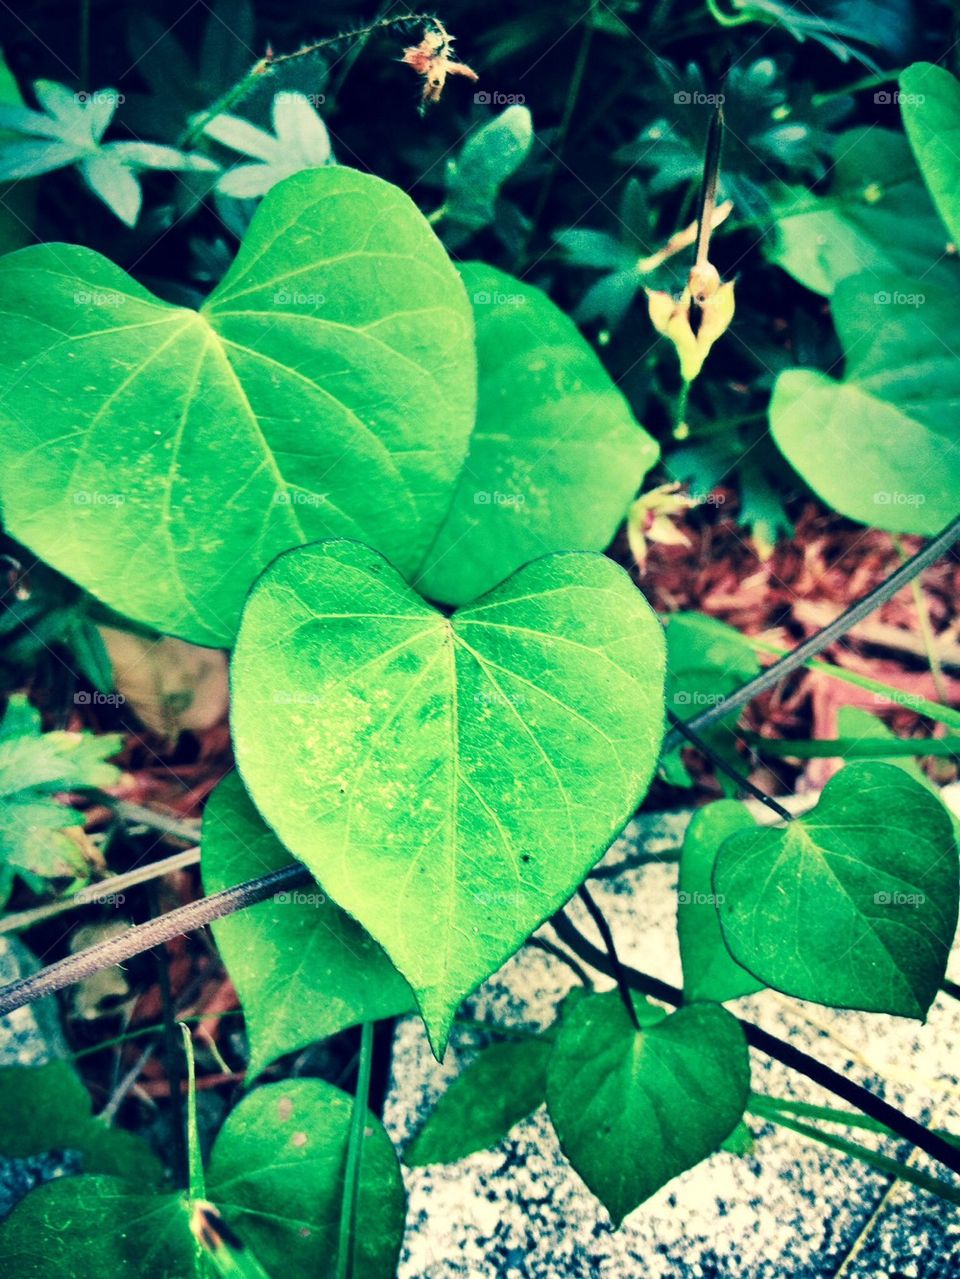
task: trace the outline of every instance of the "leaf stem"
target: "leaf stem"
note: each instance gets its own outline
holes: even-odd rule
[[[609,960],[611,973],[615,978],[622,1002],[635,1029],[640,1031],[640,1025],[624,967],[618,955],[612,933],[604,915],[584,883],[578,888],[578,894],[589,913],[603,941]]]
[[[187,1111],[186,1128],[188,1183],[188,1197],[193,1201],[206,1199],[205,1179],[197,1125],[196,1087],[195,1064],[191,1032],[186,1024],[179,1022],[187,1065]]]
[[[357,1083],[351,1118],[338,1239],[336,1279],[355,1279],[358,1207],[364,1135],[367,1121],[374,1038],[374,1023],[369,1021],[362,1024]]]
[[[791,821],[794,815],[752,782],[750,778],[731,765],[683,721],[668,709],[667,717],[674,729],[715,766],[737,783],[740,788],[745,790],[783,820]]]
[[[726,717],[732,711],[745,705],[760,693],[774,686],[846,633],[850,628],[884,602],[896,594],[926,568],[948,552],[960,539],[960,517],[956,517],[942,532],[859,601],[854,603],[835,619],[733,693],[686,721],[687,729],[697,732]],[[665,737],[662,750],[669,751],[678,746],[683,735],[674,727]]]

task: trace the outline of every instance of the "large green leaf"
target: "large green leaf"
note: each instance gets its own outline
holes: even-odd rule
[[[233,266],[199,313],[160,302],[109,261],[84,248],[56,245],[30,247],[0,260],[0,485],[6,528],[32,550],[122,613],[154,627],[210,646],[232,643],[243,598],[258,570],[291,545],[333,535],[357,536],[387,552],[401,571],[411,573],[423,559],[446,512],[474,418],[475,372],[471,315],[462,285],[437,239],[405,193],[374,177],[339,167],[301,173],[273,188],[259,209]]]
[[[868,273],[841,281],[834,294],[833,315],[847,359],[843,381],[810,370],[788,370],[778,378],[770,408],[771,429],[778,446],[807,483],[831,506],[850,518],[894,532],[935,534],[955,516],[960,485],[960,454],[956,424],[960,401],[960,363],[944,340],[960,323],[960,305],[955,292],[943,292],[901,277],[883,277]]]
[[[185,1193],[150,1194],[134,1183],[106,1176],[78,1176],[51,1182],[26,1196],[0,1231],[5,1279],[102,1279],[106,1276],[143,1276],[147,1279],[210,1279],[214,1273],[247,1276],[266,1272],[274,1279],[312,1279],[335,1272],[339,1219],[353,1099],[323,1081],[303,1078],[255,1089],[229,1116],[215,1143],[207,1176],[207,1195],[228,1225],[233,1259],[254,1255],[247,1267],[215,1271],[198,1240],[202,1202],[192,1202]],[[356,1279],[385,1279],[395,1273],[404,1222],[404,1192],[397,1159],[383,1127],[371,1113],[365,1129],[360,1169]]]
[[[622,570],[601,556],[559,553],[530,564],[473,606],[448,618],[428,607],[378,554],[353,542],[331,541],[293,551],[277,560],[258,581],[246,606],[233,663],[233,728],[239,768],[254,802],[287,847],[307,864],[333,898],[368,929],[411,984],[439,1052],[459,1001],[508,957],[572,892],[646,793],[662,733],[663,635],[656,617]]]
[[[656,442],[635,422],[628,405],[596,355],[568,317],[535,287],[487,266],[474,263],[461,268],[475,313],[479,375],[477,421],[450,511],[414,583],[425,596],[455,605],[470,601],[491,588],[524,563],[554,550],[602,550],[609,544],[644,476],[659,456]]]
[[[731,799],[710,804],[696,813],[686,832],[679,865],[677,923],[684,979],[684,998],[689,1001],[701,1000],[722,1002],[755,992],[763,988],[762,984],[732,959],[724,942],[717,915],[717,899],[711,882],[717,851],[725,839],[738,831],[755,829],[756,823],[744,805]]]
[[[836,161],[827,195],[813,194],[802,188],[790,188],[781,193],[776,205],[777,235],[767,252],[770,258],[811,290],[831,295],[841,280],[861,273],[902,274],[930,285],[949,286],[956,267],[945,259],[948,237],[924,187],[909,146],[902,134],[865,126],[836,137]]]
[[[947,69],[928,63],[917,63],[907,68],[900,77],[900,102],[905,128],[922,174],[937,208],[955,243],[960,243],[960,83]]]
[[[353,1099],[328,1083],[315,1079],[284,1081],[255,1089],[229,1116],[216,1141],[207,1172],[207,1194],[254,1252],[272,1278],[311,1279],[336,1272],[337,1244]],[[395,1273],[404,1226],[405,1194],[397,1157],[382,1124],[371,1113],[364,1129],[357,1210],[355,1279],[387,1279]]]
[[[616,991],[586,999],[562,1025],[548,1069],[548,1108],[563,1149],[572,1165],[619,1225],[625,1216],[671,1179],[713,1153],[736,1129],[749,1097],[750,1075],[747,1045],[737,1021],[717,1005],[691,1004],[670,1015],[641,999],[634,1000],[641,1028],[635,1030]]]
[[[6,1117],[0,1132],[0,1156],[22,1158],[54,1150],[70,1150],[80,1153],[84,1172],[133,1176],[147,1186],[162,1182],[162,1169],[146,1144],[139,1137],[94,1118],[89,1094],[73,1067],[65,1061],[55,1060],[38,1067],[13,1067],[0,1069],[0,1114]]]
[[[362,1021],[381,1019],[414,1009],[413,994],[381,950],[358,924],[315,888],[285,891],[262,903],[213,924],[215,940],[241,999],[250,1043],[247,1079],[255,1078],[273,1059]],[[201,840],[204,886],[212,893],[294,861],[261,819],[234,772],[219,785],[206,806]]]
[[[729,836],[722,844],[715,864],[714,883],[724,938],[735,959],[765,983],[787,993],[825,1004],[923,1018],[940,985],[956,928],[958,903],[958,858],[952,822],[939,799],[893,764],[849,763],[828,783],[814,812],[779,829],[758,829]]]

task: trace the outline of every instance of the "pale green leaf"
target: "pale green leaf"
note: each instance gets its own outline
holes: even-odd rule
[[[899,96],[905,129],[928,189],[955,244],[960,243],[960,81],[945,68],[928,63],[915,63],[900,75]]]
[[[233,729],[239,768],[255,803],[286,846],[310,867],[327,892],[376,938],[413,987],[438,1051],[460,1000],[505,960],[571,893],[633,812],[650,780],[662,734],[663,635],[660,624],[624,571],[600,556],[559,553],[530,564],[473,606],[448,618],[424,604],[384,560],[356,543],[331,540],[284,555],[260,578],[247,603],[233,662]]]

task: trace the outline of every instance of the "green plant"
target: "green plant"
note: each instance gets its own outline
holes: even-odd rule
[[[12,1277],[45,1274],[37,1239],[55,1238],[57,1269],[83,1277],[138,1264],[147,1275],[315,1273],[335,1251],[339,1275],[390,1275],[404,1217],[399,1169],[379,1122],[366,1114],[373,1022],[417,1008],[440,1057],[463,999],[549,920],[573,952],[615,978],[616,990],[578,994],[544,1034],[487,1048],[414,1142],[411,1162],[452,1159],[493,1141],[544,1099],[565,1153],[617,1224],[670,1179],[734,1139],[751,1102],[748,1043],[804,1071],[956,1172],[957,1146],[720,1006],[764,986],[819,1003],[924,1018],[942,982],[958,914],[955,830],[937,794],[890,762],[850,761],[803,818],[762,794],[780,824],[764,829],[734,800],[708,806],[693,823],[681,855],[678,908],[684,992],[627,969],[584,880],[662,770],[686,782],[677,748],[686,738],[744,791],[729,728],[748,697],[820,651],[830,630],[766,673],[736,634],[707,618],[674,617],[667,630],[606,549],[659,451],[574,323],[538,288],[481,262],[455,266],[423,215],[398,187],[307,153],[307,171],[276,173],[274,139],[239,128],[222,99],[190,127],[265,161],[220,191],[247,197],[266,190],[233,264],[199,310],[161,300],[100,254],[78,246],[40,245],[0,258],[0,494],[9,533],[101,602],[142,626],[232,651],[232,733],[238,768],[209,801],[201,843],[207,899],[83,953],[0,996],[3,1011],[200,923],[210,922],[247,1014],[250,1081],[281,1055],[348,1026],[363,1025],[356,1100],[315,1079],[259,1085],[230,1113],[204,1174],[192,1125],[188,1189],[147,1192],[94,1166],[29,1195],[4,1228],[2,1243]],[[873,524],[879,484],[908,484],[916,514],[885,526],[941,536],[858,610],[910,579],[960,537],[937,439],[956,375],[905,321],[838,383],[817,372],[783,373],[772,406],[774,436],[796,468],[844,513]],[[956,167],[938,144],[960,121],[955,85],[923,67],[904,76],[937,117],[908,116],[908,131],[935,205],[953,226]],[[506,160],[490,161],[477,134],[450,175],[440,223],[486,228],[530,126],[516,113]],[[732,314],[732,296],[694,287],[707,274],[707,231],[684,295],[659,325],[681,353],[683,396]],[[837,410],[800,416],[835,396],[853,397],[859,477],[835,496],[825,441]],[[871,326],[855,308],[864,284],[837,275],[830,290],[845,345]],[[578,891],[605,944],[592,948],[561,912]],[[566,239],[599,267],[616,264],[608,241]],[[46,786],[105,784],[99,773],[51,771]],[[918,407],[908,392],[919,364],[935,386]],[[698,220],[712,229],[714,163]],[[31,749],[48,753],[58,744],[30,725]],[[472,205],[462,184],[478,168]],[[730,298],[715,325],[709,303]],[[836,934],[851,940],[838,963]],[[491,1091],[506,1073],[510,1096]]]

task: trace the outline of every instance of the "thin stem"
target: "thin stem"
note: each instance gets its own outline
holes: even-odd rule
[[[960,1000],[960,985],[945,978],[940,985],[941,991],[946,994],[955,999]]]
[[[695,263],[697,267],[704,267],[709,261],[709,247],[717,192],[724,125],[722,102],[718,102],[708,128],[703,174],[697,218],[697,237]]]
[[[90,69],[91,13],[91,0],[81,0],[80,9],[80,29],[79,38],[80,60],[80,87],[84,90],[90,90],[93,86],[89,83]]]
[[[532,936],[527,940],[526,945],[551,955],[559,960],[569,968],[583,985],[589,989],[593,987],[593,982],[586,970],[579,964],[577,960],[561,948],[547,939],[536,936]]]
[[[774,686],[842,636],[855,624],[911,582],[916,576],[950,550],[960,539],[960,516],[951,522],[942,532],[865,596],[847,609],[835,619],[733,693],[688,720],[685,726],[696,733],[726,717],[732,711],[745,705],[762,692]],[[668,751],[678,746],[683,735],[674,727],[664,738],[663,750]]]
[[[337,1260],[337,1279],[354,1279],[356,1254],[358,1206],[364,1135],[366,1126],[374,1041],[374,1022],[366,1022],[362,1024],[357,1084],[351,1119],[339,1229]]]
[[[960,1173],[960,1150],[940,1136],[858,1084],[786,1041],[782,1040],[743,1018],[739,1022],[748,1044],[790,1068],[798,1071],[920,1149],[952,1172]],[[612,965],[603,951],[592,945],[564,915],[552,916],[551,923],[561,940],[582,959],[601,972],[613,977]],[[679,1006],[684,999],[681,991],[667,983],[627,966],[622,970],[631,989],[668,1004]]]
[[[186,1129],[188,1181],[188,1195],[191,1200],[206,1200],[205,1179],[197,1123],[195,1059],[190,1029],[185,1023],[178,1023],[182,1036],[182,1042],[187,1064],[187,1110]],[[171,1097],[173,1093],[173,1083],[171,1079]]]
[[[181,1069],[181,1037],[176,1023],[166,948],[164,943],[155,950],[158,983],[161,995],[163,1019],[163,1039],[165,1064],[170,1086],[175,1176],[177,1185],[190,1186],[192,1176],[191,1157],[189,1147],[189,1133],[185,1130],[183,1101],[181,1087],[183,1075]]]
[[[164,1028],[162,1022],[145,1026],[139,1027],[113,1038],[99,1042],[65,1055],[71,1060],[75,1061],[122,1045],[126,1043],[149,1035],[162,1033]],[[237,1008],[213,1012],[207,1012],[178,1018],[178,1025],[198,1023],[211,1019],[243,1015],[242,1010]]]
[[[922,588],[920,575],[910,581],[910,587],[915,606],[920,633],[937,696],[943,702],[949,702],[949,696],[944,679],[942,667],[926,601]],[[907,561],[907,556],[903,548],[902,538],[894,536],[894,544],[902,563]]]
[[[610,963],[610,970],[616,981],[621,1000],[636,1030],[640,1031],[640,1025],[624,967],[618,956],[612,933],[604,915],[584,883],[578,890],[578,894],[588,911],[603,941]]]
[[[681,719],[668,710],[667,716],[675,731],[679,733],[717,768],[728,775],[741,789],[745,790],[785,821],[793,820],[793,815],[773,798],[765,793],[746,776],[725,760]]]

